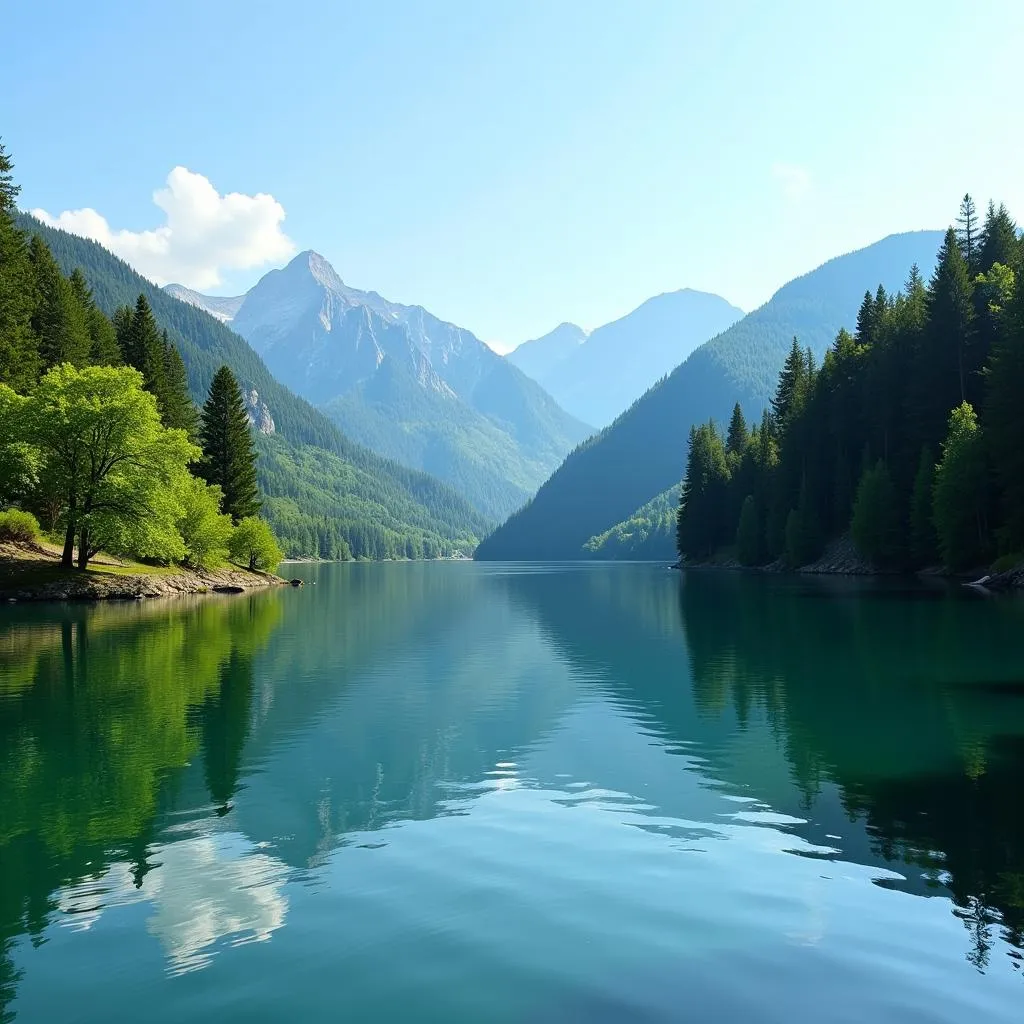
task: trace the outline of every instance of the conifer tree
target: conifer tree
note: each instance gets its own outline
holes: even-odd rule
[[[796,337],[793,337],[791,348],[779,377],[776,393],[771,402],[772,411],[779,428],[784,430],[788,419],[803,390],[807,371],[807,364],[804,352],[801,348]]]
[[[86,314],[86,325],[90,340],[88,359],[89,364],[114,366],[119,365],[121,361],[115,328],[97,307],[91,290],[80,268],[76,267],[69,278],[69,283],[76,298]]]
[[[197,468],[198,474],[209,483],[220,486],[224,495],[222,509],[237,523],[258,513],[260,506],[256,477],[256,454],[241,390],[234,375],[228,367],[222,366],[214,376],[201,416],[200,437],[203,457]]]
[[[746,447],[749,435],[746,422],[739,401],[734,406],[727,434],[726,445],[726,450],[729,455],[737,458],[741,457]]]
[[[993,346],[986,375],[986,398],[987,436],[1001,493],[1001,549],[1007,553],[1024,552],[1024,280],[1017,276],[1014,293],[999,324],[998,336]]]
[[[163,339],[150,306],[144,295],[140,293],[129,322],[125,324],[123,315],[119,309],[115,322],[124,362],[142,372],[145,388],[160,400],[165,388],[165,353]]]
[[[978,222],[977,212],[973,199],[969,194],[965,194],[960,206],[960,210],[957,219],[956,236],[969,272],[972,275],[978,271],[979,265],[981,234]]]
[[[1018,251],[1018,234],[1017,227],[1004,205],[1000,204],[998,208],[990,201],[981,236],[978,271],[986,274],[996,262],[1010,267],[1015,264]]]
[[[157,396],[162,419],[165,427],[184,429],[191,439],[198,434],[198,414],[189,392],[187,372],[179,352],[169,339],[166,331],[163,331],[164,364],[163,369],[163,392]]]
[[[16,227],[13,218],[19,187],[13,183],[13,162],[0,143],[0,381],[20,391],[27,389],[38,375],[40,367],[38,340],[33,331],[31,320],[33,309],[33,273],[24,236]]]
[[[921,424],[925,442],[943,435],[945,419],[953,407],[967,400],[969,364],[968,353],[973,318],[972,289],[967,264],[953,228],[949,229],[938,254],[936,268],[928,289],[928,324],[926,329],[923,365],[919,366],[921,391]]]
[[[80,301],[71,282],[63,276],[51,253],[40,237],[34,236],[29,245],[29,257],[35,278],[35,306],[31,322],[34,332],[38,336],[41,361],[45,368],[69,362],[79,368],[88,364],[91,346],[86,309]]]

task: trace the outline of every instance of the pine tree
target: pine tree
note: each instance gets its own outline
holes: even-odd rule
[[[125,325],[123,315],[119,309],[114,322],[125,363],[139,370],[143,375],[145,389],[160,400],[165,390],[165,376],[164,372],[165,354],[163,339],[150,306],[144,295],[140,294],[138,298],[129,323]]]
[[[210,484],[219,485],[223,492],[223,511],[231,516],[235,523],[257,514],[260,507],[256,478],[256,454],[241,390],[234,375],[228,367],[222,366],[214,376],[201,417],[200,442],[204,455],[196,470]]]
[[[93,365],[102,365],[115,366],[121,363],[115,328],[96,306],[92,292],[80,268],[76,267],[68,279],[73,293],[81,306],[85,310],[86,326],[90,340],[88,362]]]
[[[1018,246],[1018,236],[1017,227],[1003,203],[997,208],[990,201],[981,237],[978,271],[986,274],[996,262],[1006,266],[1013,266],[1016,261]]]
[[[737,401],[734,406],[727,434],[726,445],[726,450],[729,455],[737,458],[741,457],[746,447],[749,437],[747,425],[740,405]]]
[[[39,236],[34,236],[29,245],[29,256],[35,280],[35,306],[31,321],[33,330],[39,340],[40,357],[44,368],[66,363],[81,367],[88,364],[91,345],[86,309],[80,301],[71,282],[63,276],[50,251]]]
[[[795,407],[804,388],[807,371],[807,364],[804,352],[801,348],[796,337],[794,337],[791,348],[779,377],[776,393],[770,402],[774,417],[780,429],[784,430],[788,420]]]
[[[870,291],[866,291],[857,314],[855,340],[860,345],[867,346],[873,343],[875,335],[875,320],[876,314],[875,303]]]
[[[986,431],[999,487],[1002,528],[1000,532],[1000,546],[1005,553],[1024,552],[1024,279],[1018,276],[1013,295],[999,324],[998,334],[993,346],[986,374]]]
[[[33,273],[24,236],[12,221],[19,188],[12,182],[13,163],[0,143],[0,383],[5,383],[19,391],[27,390],[36,379],[40,368],[38,340],[33,331],[31,320],[33,308]]]
[[[973,320],[972,288],[967,264],[954,231],[949,229],[938,254],[936,268],[928,289],[928,318],[922,364],[917,369],[921,391],[919,395],[922,439],[926,444],[943,436],[946,418],[953,407],[967,400],[969,363],[968,352]]]
[[[163,392],[157,396],[162,420],[166,427],[185,430],[191,438],[196,436],[198,429],[198,414],[189,392],[187,373],[182,359],[177,349],[170,341],[165,330],[163,336],[164,363],[162,375],[163,379]]]
[[[956,234],[960,249],[971,275],[978,272],[979,268],[981,233],[979,229],[976,207],[972,198],[969,194],[965,194],[960,206],[960,210],[956,221],[957,225]]]

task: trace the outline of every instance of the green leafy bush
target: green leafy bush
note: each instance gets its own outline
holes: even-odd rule
[[[40,540],[41,534],[40,526],[37,520],[31,513],[18,509],[11,509],[0,512],[0,540],[27,543],[36,543]]]
[[[251,570],[271,570],[282,560],[283,556],[272,530],[266,522],[256,517],[246,517],[237,524],[228,543],[228,548],[231,559],[237,563],[245,565]]]

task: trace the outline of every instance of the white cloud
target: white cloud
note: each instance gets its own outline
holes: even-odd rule
[[[178,165],[168,174],[166,187],[153,192],[154,203],[165,213],[165,223],[155,229],[138,232],[112,229],[106,219],[94,209],[66,210],[56,217],[41,209],[32,210],[33,215],[49,225],[96,240],[160,286],[173,281],[199,290],[218,287],[223,271],[247,269],[283,260],[294,253],[296,246],[281,230],[286,211],[272,195],[219,194],[207,178]]]
[[[809,192],[811,185],[811,175],[807,169],[798,165],[782,162],[775,162],[772,167],[772,174],[780,185],[784,198],[789,202],[798,202]]]

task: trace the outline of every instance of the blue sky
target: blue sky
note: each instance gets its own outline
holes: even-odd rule
[[[238,293],[298,248],[322,251],[348,283],[429,308],[504,349],[569,319],[591,328],[623,314],[654,293],[688,286],[717,292],[749,310],[791,277],[894,231],[947,225],[963,192],[1004,201],[1024,220],[1024,138],[1019,130],[1019,55],[1024,36],[1024,4],[742,2],[511,0],[379,2],[54,3],[38,0],[5,11],[7,44],[0,67],[0,134],[15,159],[23,207],[48,211],[94,210],[73,220],[80,230],[107,237],[151,276],[185,277],[212,292]]]

